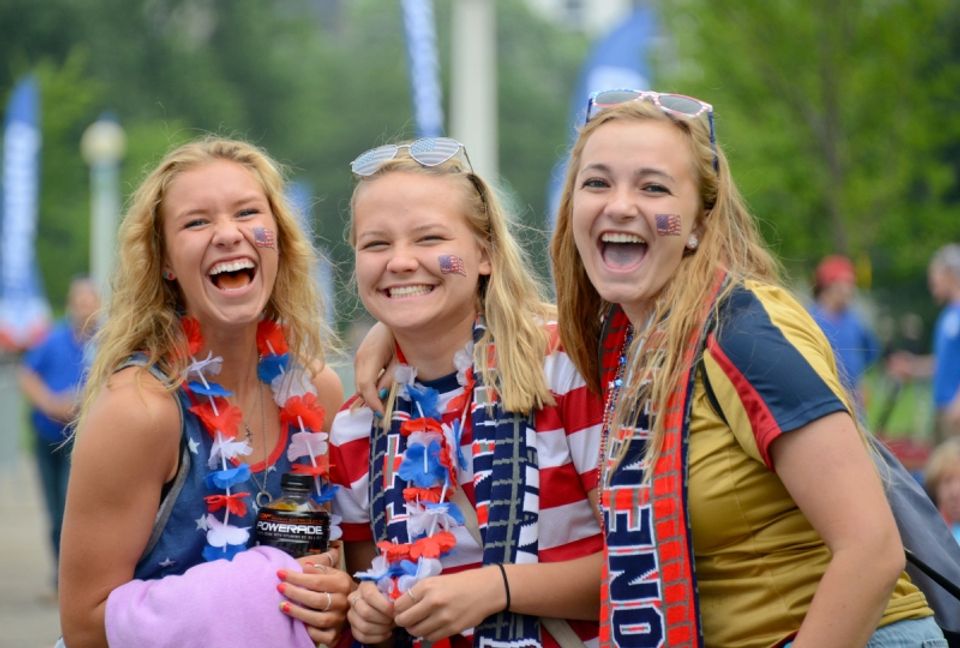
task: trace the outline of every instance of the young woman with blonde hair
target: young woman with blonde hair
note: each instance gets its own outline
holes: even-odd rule
[[[331,433],[333,474],[340,487],[334,509],[342,514],[347,566],[364,581],[352,596],[349,617],[353,637],[364,643],[421,638],[482,645],[496,641],[527,645],[555,642],[572,645],[595,641],[599,586],[600,530],[594,507],[601,401],[587,389],[556,339],[552,306],[545,303],[493,189],[472,170],[462,144],[448,138],[427,138],[404,144],[382,146],[364,153],[351,165],[358,181],[351,203],[350,243],[354,246],[356,285],[365,308],[392,334],[400,363],[383,418],[360,401],[348,402],[335,419]]]
[[[561,339],[590,385],[607,392],[608,403],[602,443],[601,499],[606,544],[600,645],[794,647],[919,645],[926,638],[944,641],[923,596],[903,573],[904,555],[893,517],[824,335],[778,280],[778,270],[737,190],[714,136],[712,107],[697,99],[673,94],[627,90],[598,93],[589,102],[586,122],[573,148],[551,249],[555,271]]]
[[[168,154],[135,191],[119,232],[119,260],[77,431],[64,528],[60,583],[62,629],[68,648],[91,646],[216,646],[249,645],[312,646],[316,641],[334,642],[344,621],[350,580],[331,568],[337,555],[313,556],[297,561],[272,548],[248,549],[255,510],[279,494],[280,475],[293,469],[299,454],[290,442],[298,436],[318,453],[309,452],[313,465],[322,460],[323,435],[343,397],[339,380],[322,359],[332,337],[321,326],[321,301],[310,279],[314,253],[284,199],[281,169],[262,150],[240,141],[209,137],[180,146]],[[291,418],[310,425],[291,426]]]

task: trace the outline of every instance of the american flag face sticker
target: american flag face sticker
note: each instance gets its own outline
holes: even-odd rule
[[[438,257],[441,274],[458,274],[464,276],[466,276],[465,266],[462,258],[455,255],[442,255]]]
[[[675,214],[655,214],[656,224],[656,230],[658,235],[663,236],[679,236],[681,233],[681,219],[679,215]]]
[[[257,247],[269,248],[272,249],[276,247],[276,240],[274,230],[262,227],[253,227],[254,242]]]

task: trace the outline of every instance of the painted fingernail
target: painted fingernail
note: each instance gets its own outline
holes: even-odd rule
[[[277,585],[277,589],[281,594],[285,594],[286,587],[286,583],[281,583]]]
[[[389,389],[387,388],[381,388],[378,392],[378,396],[381,400],[385,398],[389,393]]]
[[[280,610],[284,613],[285,613],[289,614],[291,606],[290,603],[285,601],[280,604]]]
[[[286,580],[287,576],[287,572],[284,570],[278,570],[277,573],[277,577],[282,581]]]
[[[374,416],[378,419],[382,419],[383,418],[383,414],[381,412],[374,410],[373,412]]]

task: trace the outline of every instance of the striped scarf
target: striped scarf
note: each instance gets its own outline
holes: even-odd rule
[[[600,648],[616,646],[688,648],[703,648],[687,497],[689,423],[695,377],[695,367],[712,324],[711,309],[726,280],[720,272],[702,313],[702,325],[685,345],[683,375],[663,406],[648,403],[637,415],[635,427],[608,431],[608,451],[601,458],[603,476],[601,498],[605,538],[601,595]],[[602,383],[612,389],[630,327],[624,312],[616,306],[608,313],[600,346]],[[643,459],[654,416],[663,416],[664,440],[649,484],[644,484]],[[653,369],[659,363],[654,358],[645,368]],[[623,454],[619,461],[611,459]]]
[[[484,565],[503,563],[538,563],[539,471],[533,413],[506,413],[493,386],[484,385],[480,372],[474,371],[475,384],[471,402],[473,480]],[[408,483],[393,473],[387,481],[385,475],[405,452],[407,439],[399,432],[403,422],[415,417],[413,401],[398,396],[395,403],[390,429],[386,431],[375,422],[371,429],[372,441],[370,471],[371,526],[376,541],[411,542],[406,522],[402,515],[404,508],[403,490]],[[505,611],[487,618],[474,629],[474,646],[523,647],[541,647],[538,617],[510,613]],[[473,337],[476,345],[486,330],[481,317],[474,325]],[[493,358],[492,349],[484,348],[477,351]],[[401,637],[401,645],[410,639]]]

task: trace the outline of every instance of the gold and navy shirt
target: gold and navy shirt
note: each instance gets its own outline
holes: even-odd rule
[[[709,397],[700,371],[694,386],[689,442],[688,500],[703,634],[707,646],[776,647],[799,628],[830,558],[829,551],[778,478],[769,451],[773,441],[829,414],[853,409],[838,377],[834,356],[823,333],[805,310],[785,289],[761,283],[749,282],[737,287],[720,307],[718,325],[708,339],[702,362],[713,394]],[[903,573],[880,624],[933,615],[922,594]]]

